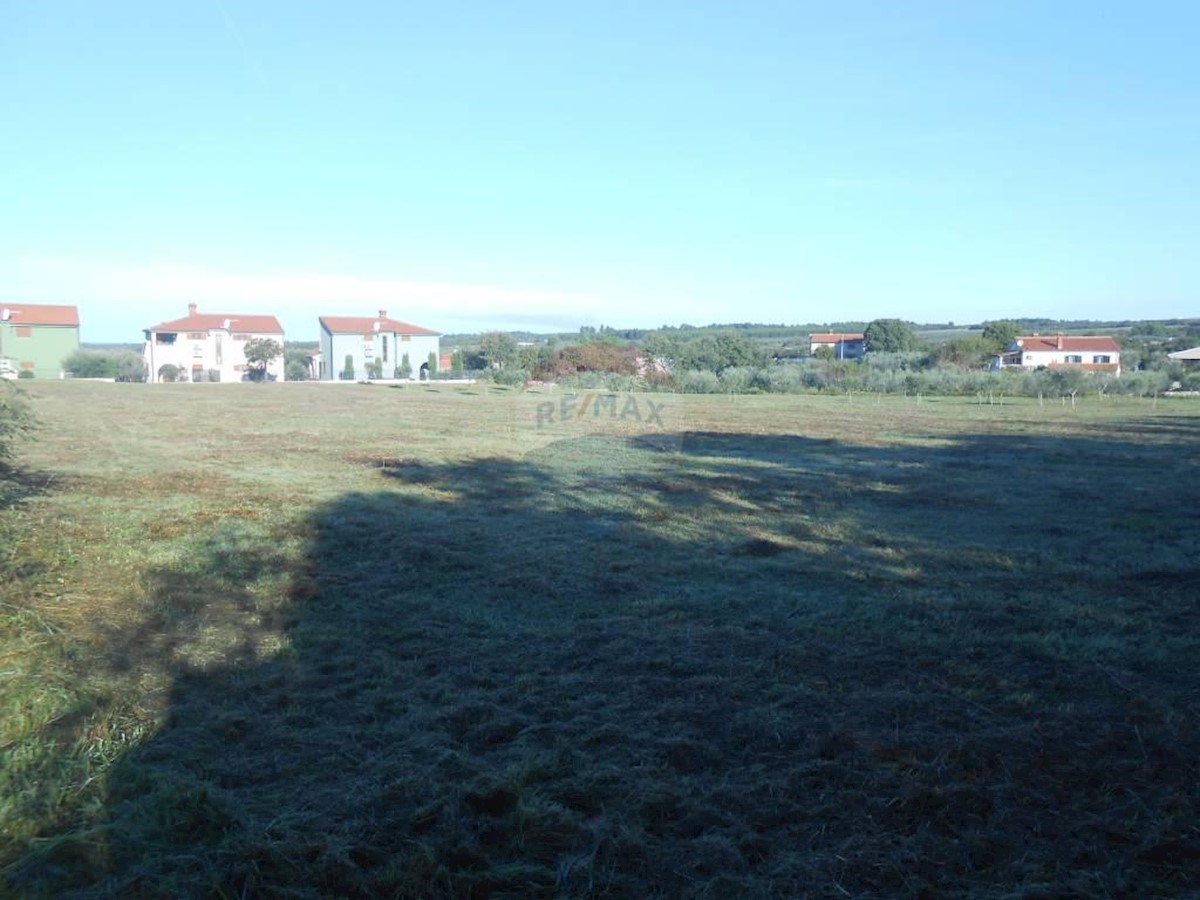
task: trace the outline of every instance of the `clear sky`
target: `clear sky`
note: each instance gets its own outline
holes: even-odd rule
[[[187,311],[275,313],[293,340],[316,340],[318,314],[389,314],[442,332],[521,327],[534,330],[743,321],[800,323],[888,317],[964,323],[1014,316],[1117,319],[1200,316],[1200,1],[955,0],[484,2],[431,3],[281,0],[13,0],[0,4],[0,301],[77,304],[86,341],[140,341],[141,329]]]

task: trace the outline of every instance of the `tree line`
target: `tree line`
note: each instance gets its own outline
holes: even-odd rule
[[[784,343],[754,339],[742,330],[680,327],[650,331],[636,341],[625,339],[617,330],[586,330],[569,342],[552,335],[540,342],[521,342],[505,332],[486,332],[466,352],[467,365],[477,377],[513,384],[533,379],[586,388],[670,390],[699,393],[730,392],[864,391],[940,394],[1011,394],[1073,396],[1079,392],[1154,394],[1178,387],[1200,390],[1200,372],[1189,371],[1166,354],[1200,339],[1200,322],[1172,328],[1134,327],[1116,336],[1122,347],[1124,375],[1119,378],[1075,370],[1034,372],[1012,368],[991,372],[992,357],[1007,350],[1019,335],[1030,332],[1020,320],[986,321],[978,331],[935,342],[922,339],[912,322],[884,317],[862,326],[867,354],[859,360],[835,359],[833,352],[808,353],[808,333],[801,352]]]

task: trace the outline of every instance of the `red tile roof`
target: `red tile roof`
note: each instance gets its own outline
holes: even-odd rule
[[[1104,336],[1035,335],[1016,338],[1018,347],[1025,352],[1055,352],[1059,351],[1078,352],[1120,353],[1120,347],[1112,337]]]
[[[73,306],[60,305],[0,304],[0,317],[7,311],[7,321],[11,324],[54,326],[71,326],[78,327],[80,323],[77,308]]]
[[[265,315],[233,313],[199,313],[192,308],[187,316],[179,319],[166,321],[150,327],[148,331],[159,332],[175,332],[194,331],[198,332],[227,329],[232,332],[253,333],[283,334],[283,329],[275,316]]]
[[[810,334],[810,343],[831,343],[860,341],[864,339],[864,333],[840,333],[830,332],[828,333],[818,333]]]
[[[376,317],[359,317],[321,316],[319,320],[323,328],[332,334],[339,333],[367,334],[377,331],[413,335],[440,336],[440,332],[428,329],[384,316]]]

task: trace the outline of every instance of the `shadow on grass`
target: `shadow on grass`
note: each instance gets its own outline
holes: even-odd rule
[[[114,766],[103,823],[34,857],[13,876],[18,890],[86,896],[1047,896],[1160,895],[1193,889],[1200,867],[1195,658],[1196,510],[1191,464],[1176,445],[978,435],[950,446],[876,449],[794,437],[688,433],[677,455],[652,444],[595,437],[563,442],[525,458],[440,465],[380,457],[378,492],[345,495],[312,512],[302,561],[240,524],[215,528],[184,563],[149,576],[153,615],[115,636],[120,666],[164,661],[173,671],[169,719],[155,738]]]
[[[0,510],[12,508],[43,493],[54,484],[53,476],[48,473],[0,461]]]

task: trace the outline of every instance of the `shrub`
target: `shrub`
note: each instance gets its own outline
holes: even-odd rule
[[[117,374],[117,363],[116,354],[109,351],[99,350],[85,350],[81,349],[74,352],[64,359],[62,364],[65,371],[78,378],[115,378]]]
[[[10,460],[13,452],[13,442],[30,431],[34,424],[32,413],[21,392],[16,386],[3,379],[0,383],[0,466]]]
[[[494,383],[504,385],[520,385],[530,378],[530,373],[528,370],[516,367],[506,368],[500,369],[492,369],[485,373],[485,377],[489,377]]]
[[[686,370],[676,375],[676,381],[680,391],[684,393],[703,394],[720,393],[722,389],[720,380],[714,372],[706,370]]]
[[[747,393],[753,390],[756,369],[748,367],[730,367],[723,370],[719,375],[720,389],[725,392],[732,393]]]
[[[341,380],[354,380],[355,376],[354,359],[352,354],[346,354],[344,360],[344,367],[340,375]]]
[[[783,364],[760,370],[760,376],[767,384],[766,390],[776,393],[795,393],[803,391],[806,387],[804,380],[804,371],[801,366],[793,364]]]
[[[404,352],[400,363],[395,370],[395,377],[399,379],[409,379],[412,375],[412,369],[409,354]]]
[[[560,379],[556,382],[561,388],[580,390],[599,390],[615,392],[629,392],[645,390],[649,387],[645,380],[633,376],[607,372],[584,372]]]
[[[560,380],[569,376],[587,372],[605,372],[630,376],[637,375],[639,352],[635,347],[618,345],[602,342],[591,342],[583,344],[566,346],[538,361],[533,371],[534,377],[540,380]]]

